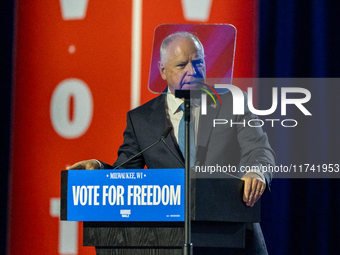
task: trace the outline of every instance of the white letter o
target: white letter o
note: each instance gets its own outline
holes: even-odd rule
[[[81,136],[86,132],[89,127],[91,123],[93,111],[93,104],[92,95],[90,90],[85,82],[79,79],[75,78],[70,78],[64,80],[58,84],[53,93],[51,101],[50,109],[50,113],[52,125],[55,131],[62,137],[69,139],[73,139],[77,138]],[[70,103],[71,96],[74,100],[73,117],[71,121],[69,117]]]

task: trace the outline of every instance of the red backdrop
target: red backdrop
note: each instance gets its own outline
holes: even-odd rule
[[[96,158],[112,164],[116,158],[118,147],[122,142],[126,113],[131,107],[145,102],[156,96],[147,89],[154,30],[161,23],[231,23],[237,28],[237,38],[234,71],[234,77],[256,77],[257,27],[257,1],[217,0],[202,0],[199,4],[193,0],[143,1],[82,0],[36,1],[18,0],[16,4],[16,35],[14,77],[13,118],[9,237],[9,254],[96,254],[93,247],[82,247],[82,228],[78,223],[60,222],[58,217],[60,190],[60,170],[77,161],[90,158]],[[136,69],[132,69],[133,62],[138,59],[138,47],[132,46],[134,40],[140,47],[141,62],[136,61]],[[131,92],[132,75],[138,84],[140,95],[133,88]],[[135,30],[137,36],[132,35]]]

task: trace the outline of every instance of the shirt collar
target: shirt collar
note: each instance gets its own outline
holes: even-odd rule
[[[177,113],[179,111],[179,107],[183,102],[183,100],[179,98],[177,98],[171,93],[169,88],[168,87],[167,96],[167,102],[168,108],[170,113],[173,114]],[[192,98],[191,101],[191,107],[199,107],[201,102],[200,98]]]
[[[168,88],[167,98],[167,102],[169,113],[174,114],[178,111],[179,111],[179,107],[183,102],[183,100],[179,98],[177,98],[172,94],[171,93],[169,89]]]

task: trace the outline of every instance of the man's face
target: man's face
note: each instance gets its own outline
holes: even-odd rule
[[[205,66],[204,55],[201,47],[199,43],[189,37],[177,37],[168,45],[166,58],[164,63],[159,62],[159,68],[162,79],[167,81],[170,90],[174,95],[176,88],[177,90],[182,89],[193,89],[199,86],[198,81],[204,82],[206,73]]]

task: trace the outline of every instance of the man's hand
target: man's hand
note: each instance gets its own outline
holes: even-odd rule
[[[82,169],[92,170],[95,169],[100,169],[100,165],[98,161],[93,159],[89,160],[87,160],[81,161],[76,163],[71,166],[67,167],[67,170]]]
[[[252,207],[258,200],[261,196],[265,190],[266,186],[266,184],[259,175],[252,173],[246,173],[242,178],[243,181],[244,179],[244,189],[243,200],[246,204],[248,206]]]

